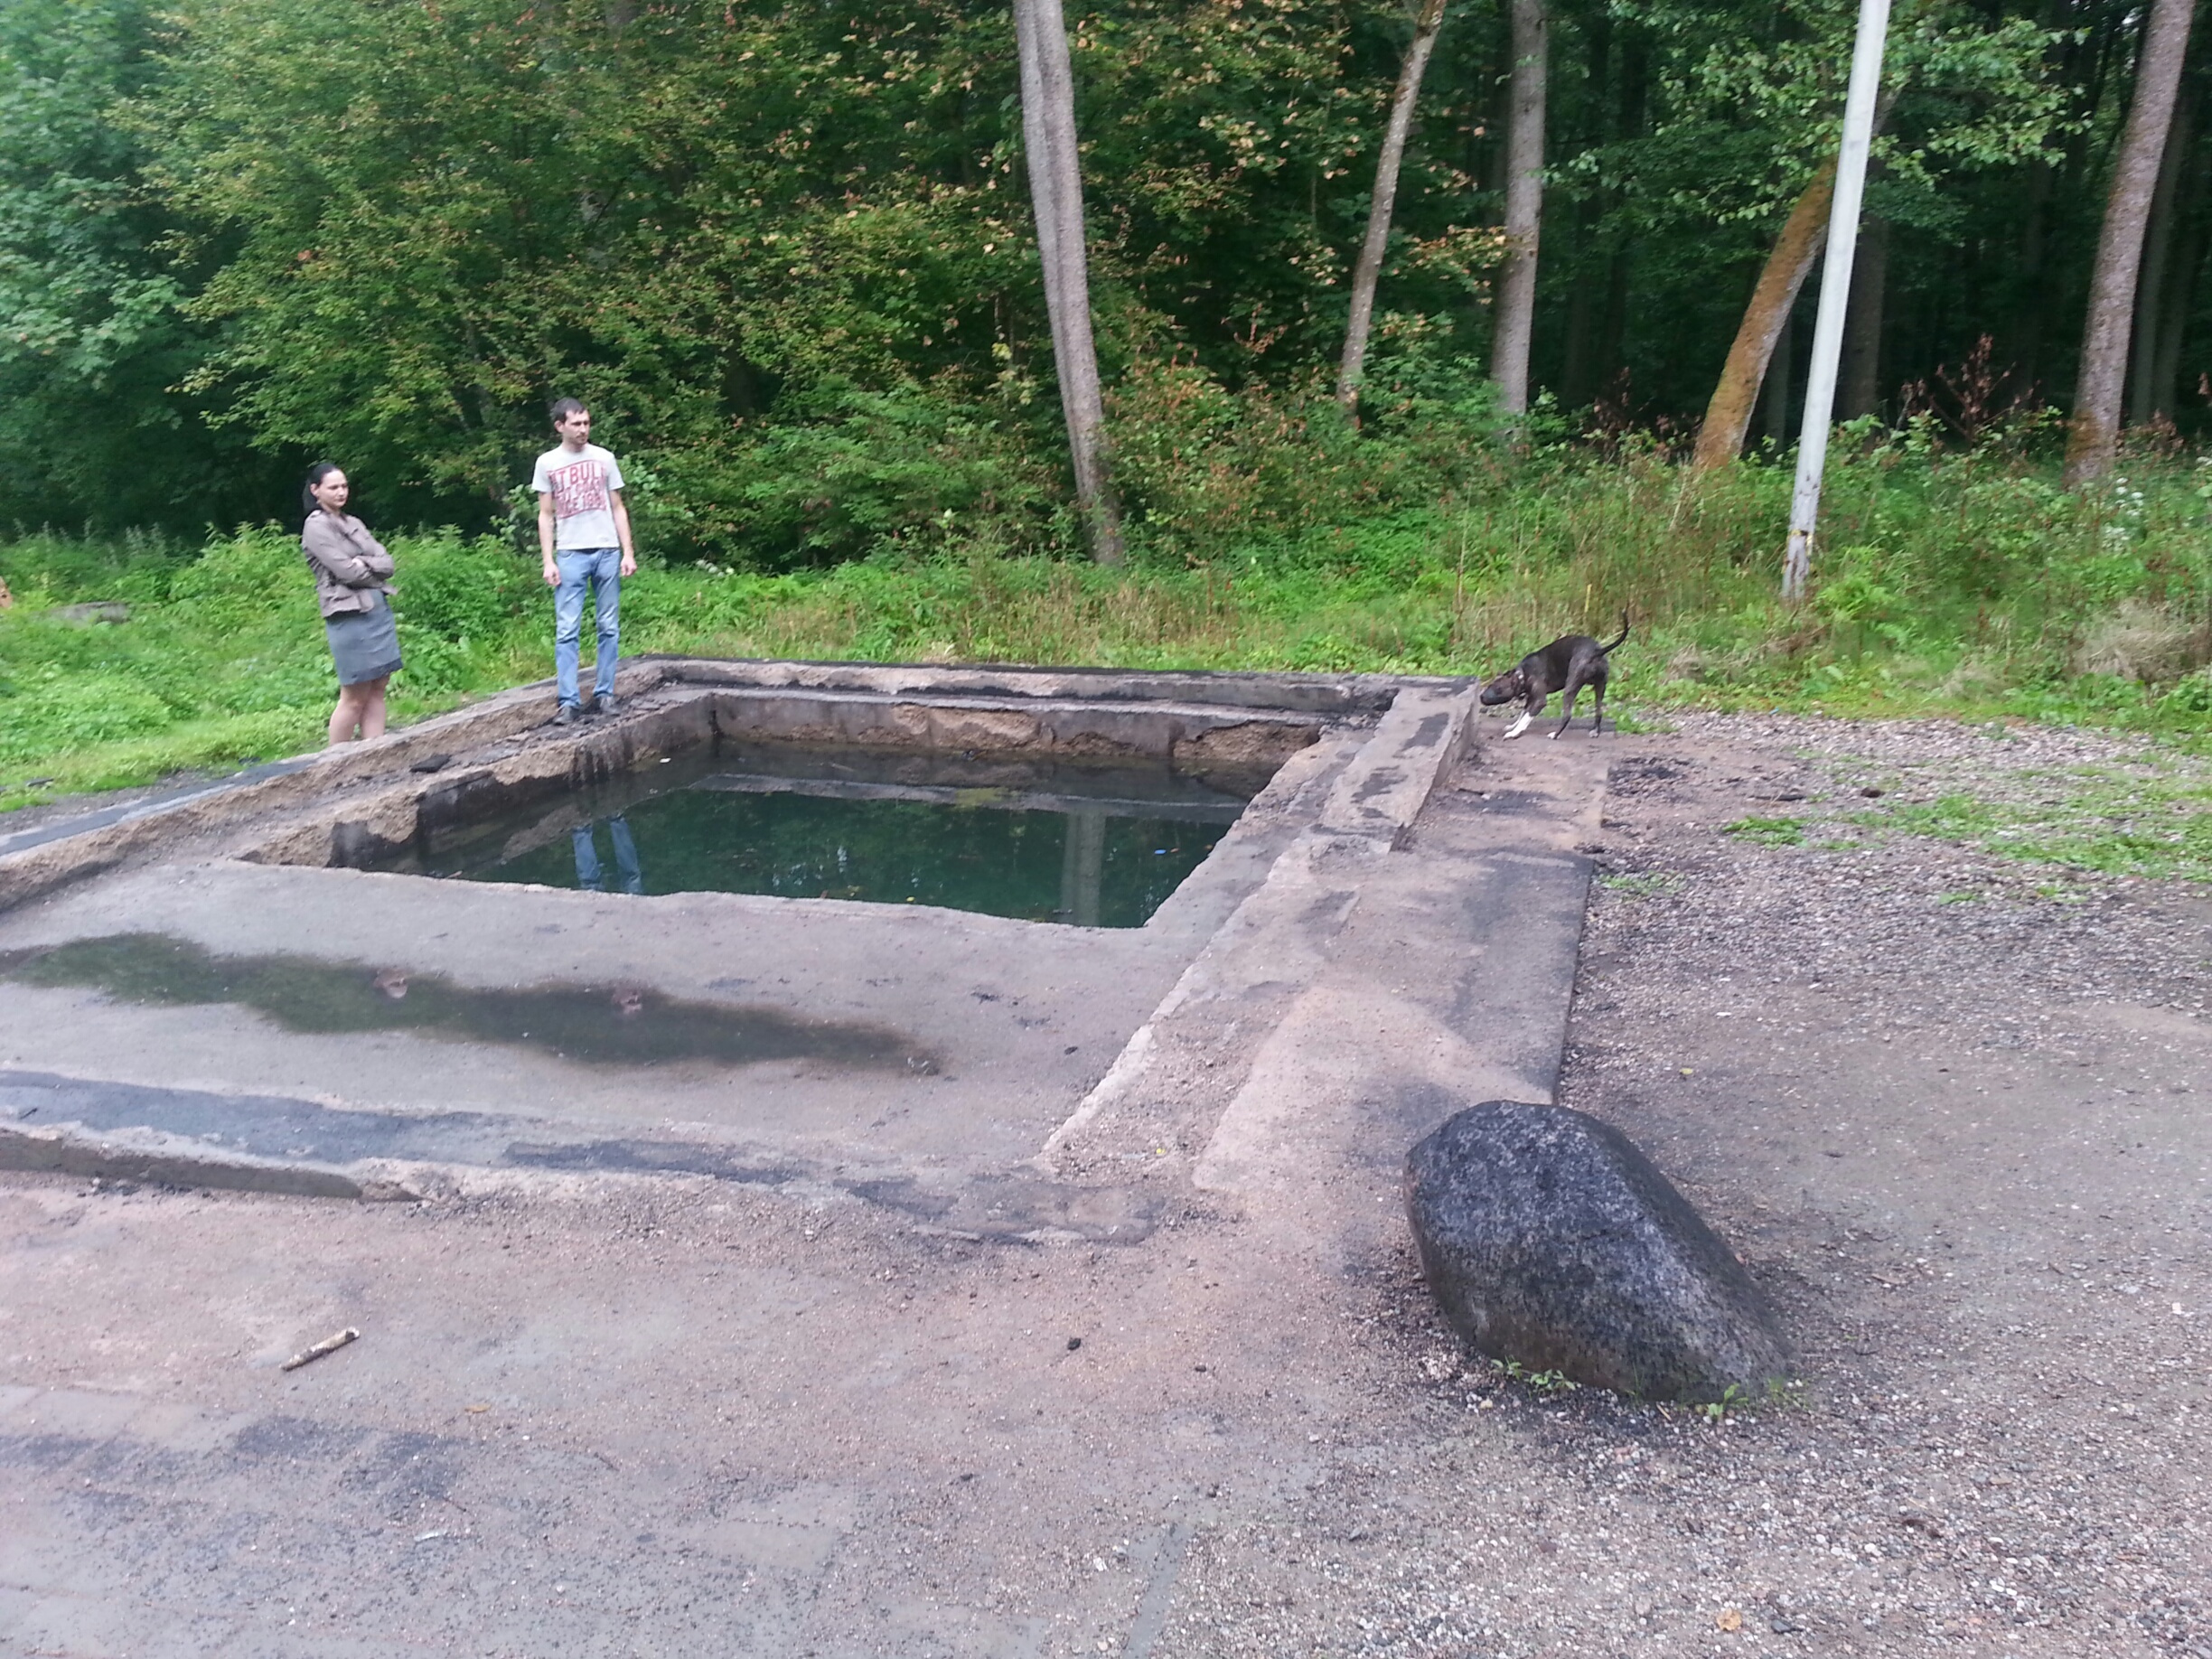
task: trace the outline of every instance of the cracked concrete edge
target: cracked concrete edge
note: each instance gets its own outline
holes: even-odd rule
[[[414,1202],[422,1195],[410,1184],[388,1173],[209,1151],[185,1140],[152,1131],[89,1132],[70,1124],[27,1128],[0,1124],[0,1169],[184,1187],[225,1189],[285,1195],[373,1202]]]
[[[663,656],[626,660],[663,664],[672,679],[693,684],[970,697],[1050,698],[1080,701],[1097,699],[1162,700],[1274,709],[1336,718],[1381,713],[1407,688],[1451,690],[1475,683],[1458,677],[1245,670],[1140,670],[1115,668],[1001,664],[962,665],[764,659],[718,659]]]
[[[333,792],[368,782],[398,783],[417,762],[455,749],[481,748],[546,724],[554,709],[550,680],[532,682],[375,739],[288,758],[246,774],[121,808],[98,808],[12,838],[0,834],[0,912],[30,901],[68,883],[123,867],[168,843],[234,827],[246,819],[327,801]],[[1222,719],[1209,711],[1229,704],[1338,719],[1373,715],[1407,699],[1471,694],[1470,682],[1373,675],[1334,676],[1152,672],[1122,670],[956,669],[933,666],[647,657],[624,661],[616,689],[627,700],[670,685],[697,691],[796,689],[970,702],[981,698],[1189,702],[1204,722]]]
[[[1165,1050],[1160,1037],[1192,1005],[1286,982],[1302,992],[1324,970],[1326,940],[1345,925],[1357,902],[1357,884],[1346,887],[1340,873],[1347,861],[1362,865],[1400,848],[1441,781],[1467,755],[1475,740],[1477,688],[1469,683],[1403,689],[1334,780],[1318,820],[1293,841],[1122,1048],[1105,1075],[1045,1140],[1033,1162],[1039,1170],[1061,1177],[1076,1142],[1152,1085]]]
[[[1317,827],[1330,835],[1367,837],[1392,848],[1400,846],[1439,783],[1466,755],[1474,739],[1477,689],[1471,685],[1456,689],[1410,688],[1394,699],[1352,765],[1340,776]]]
[[[945,1189],[925,1171],[899,1168],[838,1175],[800,1163],[731,1167],[729,1145],[680,1139],[581,1140],[510,1147],[508,1152],[573,1153],[574,1158],[376,1157],[334,1163],[225,1149],[153,1126],[112,1127],[60,1120],[35,1126],[0,1122],[0,1170],[153,1186],[374,1203],[406,1203],[504,1195],[581,1195],[641,1182],[739,1183],[747,1189],[813,1207],[861,1204],[897,1219],[913,1233],[979,1242],[1054,1246],[1139,1243],[1150,1235],[1158,1219],[1139,1195],[1126,1190],[1039,1182],[1018,1170]]]
[[[0,853],[0,911],[22,904],[67,883],[117,868],[167,843],[227,828],[248,817],[323,799],[340,788],[393,773],[404,774],[416,763],[445,750],[494,743],[544,723],[550,713],[554,694],[548,681],[520,688],[374,740],[327,749],[245,778],[217,782],[192,792],[145,803],[111,819],[99,811],[54,825],[33,845]],[[625,695],[640,695],[663,678],[657,669],[622,682]]]

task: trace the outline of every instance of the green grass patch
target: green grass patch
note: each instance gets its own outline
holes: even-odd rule
[[[1925,837],[2010,859],[2054,864],[2096,875],[2212,880],[2212,781],[2179,776],[2118,776],[2107,772],[2085,769],[2040,781],[2056,788],[2025,801],[1954,792],[1926,802],[1895,801],[1853,816],[1869,828]]]
[[[1794,818],[1749,816],[1737,820],[1724,827],[1723,833],[1732,838],[1766,847],[1792,847],[1803,845],[1805,838],[1804,821]]]

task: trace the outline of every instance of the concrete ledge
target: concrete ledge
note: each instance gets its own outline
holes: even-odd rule
[[[830,1166],[805,1156],[678,1127],[650,1134],[463,1110],[418,1114],[331,1106],[303,1099],[121,1084],[35,1073],[0,1070],[0,1169],[321,1198],[408,1203],[477,1171],[520,1179],[584,1176],[697,1176],[773,1190],[809,1202],[860,1200],[905,1215],[924,1231],[979,1240],[1136,1243],[1154,1231],[1159,1206],[1151,1196],[1126,1186],[1055,1183],[1026,1172],[952,1171],[846,1155]]]
[[[626,700],[649,699],[657,693],[704,704],[703,718],[759,736],[830,742],[889,742],[970,749],[1033,746],[1061,755],[1147,754],[1211,764],[1279,761],[1331,723],[1374,718],[1411,694],[1430,705],[1448,701],[1466,682],[1429,678],[820,663],[647,657],[624,662],[617,688]],[[125,867],[260,819],[284,833],[257,856],[285,861],[328,863],[333,848],[308,846],[342,818],[382,838],[421,801],[449,793],[459,780],[409,777],[416,763],[448,756],[473,758],[503,785],[539,776],[556,787],[622,767],[669,745],[639,709],[602,728],[546,730],[556,706],[551,680],[530,683],[378,739],[271,764],[230,779],[123,807],[102,808],[0,839],[0,911],[81,877]],[[1346,803],[1347,826],[1404,811],[1362,799]],[[282,820],[321,816],[323,828]]]
[[[277,1161],[203,1152],[186,1143],[148,1132],[95,1138],[61,1128],[26,1129],[0,1125],[0,1169],[47,1173],[188,1187],[217,1188],[291,1195],[358,1200],[411,1201],[418,1195],[395,1184],[361,1180],[337,1169],[292,1160]]]

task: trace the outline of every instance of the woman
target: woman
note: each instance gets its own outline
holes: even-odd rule
[[[383,736],[386,723],[386,689],[389,677],[402,666],[393,614],[387,601],[395,561],[359,520],[345,513],[351,489],[344,473],[326,461],[309,470],[304,501],[307,513],[302,534],[302,550],[316,580],[319,602],[342,689],[329,725],[330,744]]]

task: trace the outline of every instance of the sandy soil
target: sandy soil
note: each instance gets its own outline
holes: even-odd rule
[[[803,1204],[704,1180],[482,1178],[426,1205],[368,1206],[0,1180],[0,1652],[48,1654],[2212,1654],[2212,1486],[2202,1443],[2212,1365],[2212,1079],[2203,1012],[2212,906],[2183,885],[2085,878],[1851,825],[1863,787],[1938,791],[2125,752],[2088,739],[1704,717],[1667,734],[1601,738],[1614,770],[1562,1090],[1565,1102],[1619,1123],[1680,1182],[1777,1299],[1804,1361],[1797,1395],[1724,1418],[1504,1382],[1440,1333],[1402,1242],[1347,1257],[1259,1246],[1245,1221],[1197,1204],[1136,1247],[1012,1248],[925,1235],[866,1204]],[[1722,831],[1748,815],[1805,819],[1807,845],[1765,847]],[[1512,784],[1520,750],[1497,745],[1457,786],[1471,798]],[[300,1372],[276,1370],[285,1354],[343,1324],[363,1339]]]

